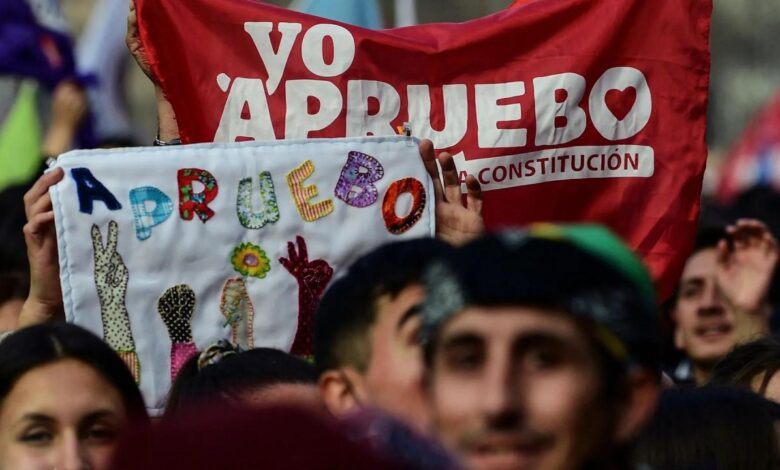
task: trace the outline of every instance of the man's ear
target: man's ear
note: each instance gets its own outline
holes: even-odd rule
[[[348,367],[347,368],[327,370],[320,375],[318,384],[320,393],[327,409],[335,416],[341,416],[357,410],[365,400],[365,394],[363,388],[362,376],[352,368]]]
[[[661,391],[661,386],[659,381],[650,370],[639,368],[629,372],[626,381],[626,390],[617,423],[615,435],[617,442],[624,443],[629,441],[636,437],[655,412]]]

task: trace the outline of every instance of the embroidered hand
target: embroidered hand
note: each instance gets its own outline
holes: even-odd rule
[[[254,311],[253,304],[247,292],[245,281],[241,278],[231,278],[226,281],[223,287],[220,305],[220,310],[225,319],[225,325],[230,325],[232,342],[245,350],[254,348],[253,335],[253,331]]]
[[[157,307],[161,317],[168,331],[172,343],[171,350],[171,378],[174,380],[180,369],[191,356],[197,352],[197,348],[193,342],[191,328],[191,320],[195,310],[196,296],[193,290],[188,285],[177,285],[166,290],[158,300]]]
[[[762,332],[765,322],[763,316],[767,302],[768,291],[778,260],[778,243],[769,231],[766,225],[756,220],[741,219],[734,225],[727,227],[726,231],[731,243],[725,239],[720,241],[717,247],[718,255],[717,273],[718,286],[725,298],[734,308],[737,314],[747,314],[755,317],[753,322],[737,322],[747,326],[748,331],[738,332],[739,337],[746,339]]]
[[[420,145],[420,151],[425,167],[433,181],[435,204],[436,237],[453,245],[462,245],[484,233],[485,229],[482,213],[482,196],[480,184],[473,175],[469,175],[465,181],[467,189],[466,202],[464,207],[459,176],[452,156],[445,152],[436,157],[432,142],[428,140],[423,140]],[[441,178],[445,181],[442,186],[437,159],[441,167]]]
[[[288,242],[288,258],[280,258],[279,261],[298,282],[299,290],[299,303],[298,326],[290,354],[307,357],[313,354],[312,340],[314,315],[319,301],[333,274],[333,270],[327,262],[321,259],[309,261],[305,240],[297,235],[296,240],[298,251],[292,242]]]
[[[130,351],[135,349],[128,315],[125,303],[125,299],[129,276],[127,268],[121,256],[117,251],[118,235],[118,227],[116,221],[110,221],[108,227],[107,244],[103,246],[101,233],[98,225],[93,225],[91,230],[94,253],[94,263],[95,281],[100,304],[104,330],[104,340],[118,351]]]
[[[101,232],[97,225],[93,225],[91,232],[94,254],[94,277],[101,309],[101,317],[105,342],[114,349],[126,363],[137,382],[140,382],[140,364],[137,356],[125,301],[129,275],[127,268],[121,256],[117,251],[118,235],[118,224],[114,221],[110,221],[108,227],[107,243],[103,245]]]

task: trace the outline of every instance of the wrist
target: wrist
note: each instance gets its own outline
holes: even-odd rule
[[[29,296],[24,303],[18,321],[18,327],[21,328],[37,324],[46,323],[53,321],[64,320],[64,310],[61,302],[47,302]]]
[[[43,154],[51,156],[57,156],[69,150],[72,144],[75,133],[75,128],[60,124],[58,125],[53,125],[48,130],[44,138],[41,150]]]
[[[158,85],[155,89],[157,100],[158,128],[158,134],[157,138],[162,141],[170,141],[181,138],[180,137],[178,126],[175,113],[171,104],[165,96],[162,90]]]

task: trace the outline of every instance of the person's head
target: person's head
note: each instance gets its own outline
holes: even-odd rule
[[[427,388],[436,433],[443,442],[463,457],[470,468],[580,468],[615,458],[652,412],[659,389],[659,339],[654,293],[650,278],[640,261],[606,229],[594,226],[561,226],[541,225],[524,232],[509,232],[479,239],[457,250],[449,260],[436,263],[426,273],[426,294],[422,326]]]
[[[236,406],[289,404],[307,406],[319,406],[320,401],[316,385],[317,379],[313,366],[304,360],[275,349],[259,348],[241,351],[226,341],[221,341],[190,358],[180,370],[173,384],[166,409],[166,417],[201,409],[204,405]]]
[[[147,416],[142,397],[128,368],[112,349],[97,337],[75,325],[65,324],[51,324],[29,327],[10,335],[0,345],[0,468],[51,468],[74,469],[89,468],[97,470],[109,468],[111,457],[125,431],[135,422],[146,422]]]
[[[716,274],[717,260],[717,243],[726,236],[723,228],[703,228],[697,236],[694,251],[685,264],[678,288],[672,303],[671,315],[674,331],[674,346],[681,351],[698,367],[709,370],[737,344],[735,317],[731,308],[723,297],[718,286]]]
[[[418,336],[420,320],[419,306],[423,298],[421,279],[424,269],[432,260],[448,256],[452,248],[443,242],[429,238],[423,238],[387,244],[364,256],[352,265],[344,276],[333,283],[320,302],[316,318],[315,337],[315,355],[317,368],[320,375],[320,389],[328,410],[337,415],[343,415],[365,405],[376,407],[418,427],[427,426],[427,417],[422,394],[422,365]]]
[[[634,458],[636,462],[654,468],[669,470],[720,469],[736,470],[777,469],[780,457],[774,424],[778,418],[776,405],[749,391],[730,387],[672,388],[664,392],[659,402],[657,411],[637,442]]]
[[[715,385],[736,385],[748,388],[774,402],[780,403],[780,355],[780,340],[774,336],[768,336],[737,347],[726,356],[714,369],[710,384]]]
[[[5,331],[11,331],[15,329],[25,300],[29,292],[29,275],[22,272],[0,272],[0,332]]]

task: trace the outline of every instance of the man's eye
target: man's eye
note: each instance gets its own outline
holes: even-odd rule
[[[456,370],[469,371],[477,369],[480,367],[483,361],[483,355],[478,351],[452,351],[447,358],[447,362],[450,368]]]
[[[556,351],[540,349],[531,351],[528,352],[525,357],[525,362],[529,370],[550,370],[559,367],[564,362],[564,358],[560,353]]]
[[[52,441],[53,437],[52,433],[46,430],[33,430],[24,433],[19,440],[24,443],[40,445],[44,445]]]
[[[680,292],[680,296],[684,298],[692,298],[698,295],[700,291],[700,289],[696,287],[690,287],[686,288],[683,288]]]
[[[411,327],[407,329],[404,333],[404,341],[406,345],[412,346],[419,345],[420,324]]]

